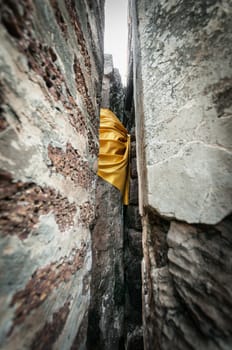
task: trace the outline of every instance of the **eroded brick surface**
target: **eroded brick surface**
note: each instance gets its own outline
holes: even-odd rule
[[[87,128],[85,119],[83,115],[77,105],[70,111],[69,117],[70,123],[79,134],[84,135],[86,134],[86,130]]]
[[[84,75],[79,62],[76,56],[75,55],[74,60],[73,68],[75,75],[76,84],[78,92],[82,95],[83,99],[84,102],[89,115],[90,120],[92,124],[95,129],[96,130],[98,126],[98,119],[96,118],[96,114],[91,100],[88,92],[88,88],[85,79]]]
[[[75,204],[69,203],[68,199],[62,196],[53,189],[47,187],[43,188],[33,183],[13,182],[11,175],[9,173],[1,172],[0,175],[0,212],[1,210],[0,219],[0,224],[2,232],[1,235],[17,235],[20,239],[24,239],[29,235],[35,224],[38,223],[40,215],[47,214],[50,212],[54,213],[57,223],[61,231],[64,231],[70,228],[74,223],[74,216],[76,212],[76,208]]]
[[[75,30],[76,35],[80,50],[81,53],[84,59],[85,67],[88,73],[91,74],[91,63],[88,51],[86,46],[86,42],[82,31],[78,16],[76,9],[75,2],[74,0],[65,0],[66,5],[68,12],[70,16],[71,23],[72,23]]]
[[[11,349],[51,349],[57,341],[61,349],[70,349],[78,333],[78,344],[86,344],[86,326],[82,326],[86,321],[90,300],[89,283],[90,285],[91,243],[90,227],[95,215],[95,203],[94,192],[96,184],[96,168],[98,148],[98,128],[102,73],[103,67],[103,0],[91,4],[85,0],[54,0],[44,1],[36,0],[0,1],[0,36],[1,40],[0,61],[1,78],[0,87],[0,169],[5,169],[0,174],[0,239],[1,270],[0,277],[0,312],[1,316],[0,335],[0,347]],[[78,64],[74,70],[74,57]],[[92,32],[89,36],[87,28],[91,28]],[[67,145],[61,149],[58,145]],[[81,244],[84,239],[86,246]]]
[[[93,221],[95,216],[95,207],[88,201],[86,202],[80,206],[80,222],[84,225],[88,227]]]
[[[33,5],[31,1],[21,1],[22,6],[14,1],[7,1],[1,6],[2,14],[1,20],[6,29],[11,36],[17,39],[15,42],[18,46],[19,50],[26,55],[28,62],[29,68],[35,71],[44,81],[52,96],[57,100],[64,100],[62,85],[64,85],[64,78],[59,68],[55,63],[57,59],[57,56],[53,49],[46,44],[38,40],[33,33],[32,17]]]
[[[13,297],[11,302],[11,306],[16,306],[16,308],[13,325],[10,334],[11,334],[15,326],[22,323],[25,319],[31,312],[33,310],[37,308],[47,299],[54,289],[59,288],[61,283],[66,283],[72,279],[72,275],[74,275],[78,270],[82,268],[87,248],[86,243],[82,243],[82,245],[80,249],[73,248],[69,257],[66,256],[61,258],[61,259],[35,271],[31,278],[26,285],[24,289],[16,293]]]
[[[99,151],[99,146],[97,142],[96,144],[96,137],[94,137],[93,132],[89,130],[88,130],[87,134],[88,142],[88,148],[90,155],[97,157],[95,156],[97,156]]]
[[[16,43],[20,51],[26,55],[29,67],[31,69],[43,79],[49,91],[47,98],[53,97],[56,101],[62,102],[69,114],[70,123],[78,133],[84,134],[86,127],[86,122],[84,116],[71,94],[64,76],[57,61],[57,54],[54,48],[49,46],[36,38],[33,33],[33,28],[31,20],[31,13],[33,9],[32,3],[28,2],[23,11],[20,11],[20,6],[13,1],[10,1],[1,6],[2,12],[2,22],[10,35],[17,39]],[[77,89],[82,95],[90,117],[90,121],[93,122],[96,130],[98,126],[97,123],[96,113],[88,93],[84,76],[85,66],[81,69],[78,65],[79,70],[78,71],[81,76],[81,80],[78,78],[78,85]],[[65,35],[67,35],[65,22],[56,0],[51,0],[51,4],[53,7],[55,12],[55,16]],[[91,67],[89,56],[88,57],[87,67]],[[74,18],[72,13],[72,22],[74,26],[76,18]],[[81,51],[83,52],[85,42],[82,42]],[[80,28],[80,24],[75,24],[75,28]],[[87,55],[85,51],[85,57]]]
[[[89,163],[81,157],[77,150],[73,148],[71,144],[68,143],[66,146],[66,150],[65,153],[62,149],[49,145],[48,150],[48,155],[51,161],[53,166],[57,172],[61,173],[63,176],[68,177],[77,185],[83,186],[85,188],[90,188],[94,179],[95,175],[89,166]]]

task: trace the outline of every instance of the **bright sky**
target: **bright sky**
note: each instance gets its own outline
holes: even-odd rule
[[[105,50],[104,48],[105,53],[112,54],[113,56],[114,67],[119,69],[122,79],[123,84],[126,85],[127,63],[127,4],[127,0],[106,0],[105,11],[105,41],[104,39]]]

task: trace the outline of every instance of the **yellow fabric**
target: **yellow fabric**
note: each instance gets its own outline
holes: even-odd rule
[[[119,189],[122,195],[124,205],[128,205],[129,199],[129,160],[130,140],[130,136],[125,128],[113,112],[108,109],[101,109],[100,116],[100,127],[99,131],[100,147],[98,161],[98,174],[99,176]]]

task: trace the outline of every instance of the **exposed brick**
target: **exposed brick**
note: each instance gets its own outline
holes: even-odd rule
[[[53,166],[57,172],[61,173],[63,176],[68,177],[77,185],[83,186],[86,189],[91,187],[95,176],[94,172],[90,169],[88,161],[83,159],[80,155],[76,149],[75,150],[69,142],[66,146],[66,152],[61,149],[50,145],[48,147],[48,155],[51,161]]]
[[[90,97],[88,93],[88,89],[86,83],[80,64],[76,56],[75,55],[74,60],[73,69],[75,74],[75,78],[78,92],[79,92],[82,97],[89,115],[90,121],[94,127],[94,131],[98,132],[97,131],[98,127],[98,122],[99,118],[96,118],[96,114]]]
[[[90,226],[94,217],[96,174],[98,146],[98,131],[101,85],[103,66],[103,0],[93,3],[93,12],[86,1],[38,0],[0,0],[0,19],[2,26],[3,48],[1,52],[2,78],[3,89],[0,88],[0,126],[4,167],[9,172],[0,174],[0,222],[3,253],[1,259],[1,303],[2,335],[1,343],[3,347],[26,349],[52,349],[62,344],[63,348],[71,347],[75,339],[76,349],[86,344],[91,274],[89,268],[91,258],[90,243]],[[79,61],[86,90],[82,95],[77,90],[73,66],[75,53]],[[57,180],[50,186],[46,180],[47,175],[43,173],[44,166],[48,168],[49,175]],[[60,136],[65,143],[62,150],[56,147],[60,140]],[[88,34],[87,25],[92,28],[91,39]],[[83,234],[87,247],[81,246]],[[70,200],[70,189],[75,199]],[[45,155],[40,152],[48,147]],[[63,125],[62,136],[58,133]],[[42,162],[37,162],[38,155]],[[61,247],[64,238],[65,246]],[[70,3],[69,10],[65,6]],[[86,254],[88,248],[88,260]]]
[[[93,156],[98,156],[99,148],[98,142],[97,144],[96,142],[92,132],[89,129],[87,133],[88,143],[88,147],[89,153]]]
[[[44,79],[46,85],[49,90],[50,94],[56,101],[60,101],[64,106],[68,112],[68,116],[70,123],[78,133],[84,135],[86,128],[86,124],[85,119],[83,115],[71,94],[68,88],[63,75],[59,67],[56,63],[57,58],[56,54],[52,48],[45,45],[43,45],[36,40],[31,40],[27,48],[25,49],[28,60],[29,67],[35,71],[39,75]]]
[[[33,70],[37,74],[42,77],[49,91],[47,98],[53,97],[56,101],[60,101],[69,113],[68,117],[71,124],[79,134],[84,134],[86,127],[87,129],[85,119],[74,99],[71,95],[64,77],[57,63],[57,55],[52,47],[46,45],[34,38],[31,30],[32,28],[29,15],[32,10],[32,6],[23,7],[25,14],[21,15],[17,5],[14,1],[10,1],[2,7],[2,21],[9,33],[14,37],[18,39],[16,42],[21,52],[26,55],[28,62],[29,68]],[[61,21],[63,18],[58,6],[56,0],[50,0],[52,5],[55,10],[55,15],[58,22],[58,18],[65,32],[65,23]],[[95,113],[90,99],[87,104],[88,113],[92,116],[91,119],[95,121]],[[84,98],[86,101],[86,92]]]
[[[80,51],[84,59],[85,67],[87,73],[91,74],[91,62],[88,51],[86,46],[86,42],[83,34],[76,9],[75,2],[74,0],[65,0],[66,6],[70,16],[71,22],[75,30],[76,35]]]
[[[88,202],[86,202],[80,206],[80,222],[86,226],[88,227],[93,221],[95,217],[95,208],[91,203],[87,201]]]
[[[77,87],[78,92],[79,90],[80,95],[84,96],[84,97],[89,99],[88,91],[84,76],[84,75],[81,68],[80,64],[76,56],[74,58],[73,70],[74,69],[75,76]]]
[[[45,83],[51,94],[56,101],[61,101],[64,105],[67,100],[70,93],[69,92],[65,80],[61,71],[58,65],[56,64],[57,56],[54,50],[46,45],[43,44],[36,39],[30,39],[24,50],[28,60],[28,64],[30,68],[34,70],[38,75],[42,77]]]
[[[9,34],[18,39],[16,42],[20,51],[26,55],[28,62],[29,68],[34,70],[39,75],[42,77],[51,94],[56,100],[61,99],[62,101],[62,85],[64,85],[64,79],[60,71],[59,67],[55,65],[56,55],[53,49],[33,38],[32,29],[33,28],[30,17],[30,14],[32,10],[32,5],[30,1],[21,1],[21,6],[14,1],[11,0],[6,2],[2,7],[2,21]]]
[[[38,223],[40,215],[47,214],[50,212],[54,213],[57,223],[61,231],[64,231],[70,228],[74,223],[74,216],[76,212],[76,208],[75,204],[69,203],[68,199],[62,196],[54,190],[50,188],[43,188],[33,183],[13,182],[11,175],[9,173],[1,172],[0,175],[0,223],[2,235],[16,235],[21,239],[25,239],[30,233],[34,226]]]
[[[35,271],[32,276],[23,290],[17,292],[13,297],[11,302],[11,306],[16,306],[15,317],[14,315],[13,325],[10,331],[9,335],[11,334],[15,326],[22,323],[27,316],[31,313],[31,311],[39,307],[56,288],[58,288],[61,283],[67,283],[78,270],[82,268],[84,261],[86,253],[87,248],[86,243],[82,243],[82,245],[80,249],[73,248],[68,257],[66,256],[61,258],[57,261]]]
[[[86,133],[87,126],[86,125],[85,119],[79,108],[76,105],[72,112],[71,111],[69,117],[70,123],[74,128],[76,131],[82,135],[85,135]]]

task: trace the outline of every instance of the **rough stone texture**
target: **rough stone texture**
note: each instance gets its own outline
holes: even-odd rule
[[[87,348],[90,350],[106,350],[110,349],[115,350],[119,350],[124,349],[123,344],[124,305],[124,278],[123,255],[123,208],[120,191],[99,177],[97,184],[97,191],[96,200],[97,204],[96,213],[96,221],[92,230],[92,252],[93,256],[92,267],[91,300],[89,315],[88,337]]]
[[[156,1],[132,1],[132,21],[134,28],[134,42],[135,106],[137,119],[137,139],[143,145],[145,153],[138,152],[139,162],[144,169],[147,189],[143,196],[144,205],[149,205],[162,215],[192,223],[216,224],[231,212],[232,202],[231,151],[232,153],[231,138],[232,127],[231,118],[231,87],[232,77],[231,42],[232,36],[231,27],[232,3],[225,0],[169,1],[162,0]]]
[[[92,266],[91,300],[88,324],[88,337],[87,346],[88,350],[124,350],[124,301],[125,295],[123,253],[124,234],[123,229],[123,205],[120,191],[116,188],[99,177],[97,182],[96,199],[96,216],[92,231],[92,253],[93,257]],[[102,97],[102,107],[111,109],[119,117],[123,112],[122,108],[123,104],[123,92],[115,82],[115,77],[111,55],[105,55],[105,60]]]
[[[231,248],[231,219],[228,215],[231,211],[231,140],[231,44],[231,22],[232,6],[231,2],[214,0],[210,1],[130,1],[131,40],[133,49],[132,56],[134,75],[134,90],[138,168],[140,212],[142,216],[143,238],[143,261],[142,265],[144,346],[146,350],[193,349],[203,350],[230,349],[232,343],[231,320],[232,276],[230,252]]]
[[[104,54],[104,71],[102,91],[102,101],[101,103],[103,108],[108,108],[112,110],[121,121],[123,120],[124,110],[124,93],[120,75],[118,69],[114,68],[113,63],[113,57],[109,54]]]
[[[232,293],[231,289],[232,281],[232,272],[231,247],[232,245],[231,232],[232,217],[229,217],[213,228],[205,225],[197,226],[190,226],[186,224],[173,222],[168,233],[168,244],[170,248],[168,252],[169,270],[173,278],[175,288],[182,303],[185,304],[188,314],[192,316],[193,321],[198,329],[207,339],[211,338],[215,349],[224,349],[232,345],[232,317],[231,313],[232,307]],[[192,286],[189,288],[189,281]],[[209,349],[213,349],[213,345]]]
[[[144,245],[144,272],[143,276],[144,308],[143,307],[145,345],[145,349],[184,349],[208,350],[230,349],[232,341],[231,323],[232,325],[231,309],[232,262],[230,256],[232,243],[231,238],[231,216],[216,226],[198,225],[190,225],[173,221],[171,224],[149,213],[144,219],[144,234],[146,241]]]
[[[84,349],[86,338],[86,316],[90,298],[91,243],[90,226],[94,217],[95,207],[95,196],[98,144],[99,102],[103,69],[103,13],[104,1],[98,1],[93,4],[89,1],[57,0],[43,1],[12,0],[0,2],[1,27],[0,32],[0,115],[0,135],[1,161],[0,186],[1,209],[0,220],[1,231],[0,246],[1,255],[0,292],[0,347],[6,349]]]

